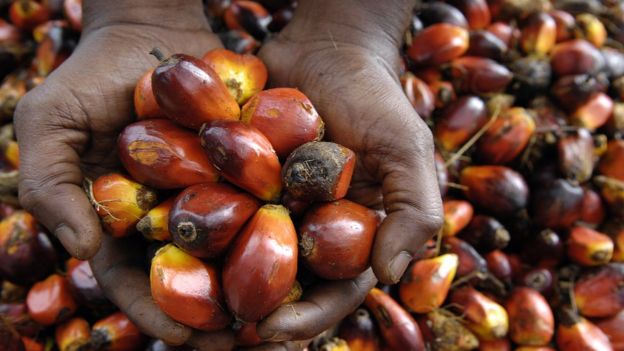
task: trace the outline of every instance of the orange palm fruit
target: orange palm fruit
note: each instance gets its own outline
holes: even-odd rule
[[[478,29],[482,29],[486,27],[490,24],[491,20],[491,16],[490,9],[486,0],[453,0],[448,2],[457,8],[465,15],[468,22],[469,28],[473,30]]]
[[[613,349],[610,343],[609,338],[603,331],[594,324],[586,319],[577,315],[567,310],[561,313],[563,317],[560,317],[556,335],[556,344],[559,350],[574,351],[612,351]]]
[[[408,51],[408,57],[418,65],[438,65],[452,60],[464,54],[468,48],[469,44],[469,34],[467,30],[461,27],[443,23],[439,23],[430,26],[417,33],[414,37]]]
[[[522,176],[518,173],[510,168],[499,166],[469,166],[462,170],[460,176],[460,183],[468,188],[465,193],[470,202],[495,215],[504,217],[512,215],[526,207],[528,200],[529,192],[528,187]]]
[[[481,215],[477,215],[472,218],[467,227],[464,228],[457,236],[467,242],[474,247],[480,252],[489,252],[493,250],[506,248],[511,238],[510,234],[504,226],[499,221],[492,217]]]
[[[463,96],[453,102],[442,111],[440,117],[436,124],[434,131],[434,135],[439,144],[447,151],[453,151],[458,148],[472,137],[487,121],[487,111],[485,103],[478,96]]]
[[[556,26],[556,43],[566,41],[572,38],[574,34],[573,31],[576,24],[575,19],[570,13],[560,10],[552,10],[547,13],[554,19]]]
[[[396,350],[405,350],[424,351],[425,347],[422,335],[419,326],[412,316],[399,305],[394,299],[378,288],[373,288],[368,294],[364,302],[365,305],[375,318],[385,344],[391,349]]]
[[[582,183],[590,179],[593,172],[595,158],[594,153],[594,141],[590,132],[587,129],[581,128],[574,132],[561,138],[557,143],[558,153],[558,162],[561,173],[568,179]]]
[[[545,55],[553,48],[556,42],[557,34],[557,25],[555,19],[546,12],[535,12],[526,19],[521,32],[520,44],[524,52],[528,54]]]
[[[619,351],[624,350],[624,310],[621,310],[619,313],[612,317],[600,320],[595,323],[597,327],[601,329],[601,331],[607,335],[612,346],[614,351]]]
[[[491,341],[483,340],[479,340],[479,351],[512,351],[511,342],[507,339],[496,339]]]
[[[570,116],[570,119],[572,123],[581,127],[584,127],[592,131],[604,125],[613,113],[614,103],[610,97],[604,93],[600,92],[596,92],[590,96],[587,100],[575,109]]]
[[[158,104],[168,117],[182,126],[198,130],[204,123],[217,120],[238,120],[240,116],[240,107],[219,76],[206,62],[188,55],[176,54],[160,62],[152,74],[152,87],[154,95]]]
[[[380,351],[378,331],[368,311],[362,308],[358,308],[357,310],[346,317],[340,324],[337,335],[341,339],[345,340],[351,351]]]
[[[302,223],[299,228],[300,240],[300,254],[303,260],[313,273],[324,279],[353,279],[366,270],[369,266],[370,256],[379,220],[375,212],[363,206],[345,199],[320,204],[307,211]]]
[[[457,269],[459,263],[458,256],[454,254],[445,254],[434,258],[417,260],[408,270],[400,284],[399,293],[402,302],[412,311],[418,313],[428,313],[440,307],[446,298]]]
[[[29,30],[46,21],[50,18],[50,13],[46,6],[38,1],[32,0],[21,0],[17,1],[13,1],[9,9],[9,17],[12,23],[19,28],[25,30]]]
[[[311,142],[298,147],[285,161],[282,174],[284,186],[291,198],[307,202],[339,200],[345,196],[349,188],[356,161],[355,152],[341,145],[329,142]]]
[[[238,0],[230,4],[223,14],[224,21],[228,29],[243,30],[259,40],[263,40],[268,32],[267,27],[271,20],[271,16],[267,10],[259,3],[255,1]]]
[[[156,101],[152,88],[152,75],[155,69],[151,68],[142,75],[139,79],[135,87],[133,101],[134,99],[134,106],[136,115],[138,120],[158,118],[166,118],[165,114],[161,109]]]
[[[447,81],[438,80],[427,84],[432,93],[434,97],[435,101],[435,108],[444,108],[448,106],[457,99],[456,93],[452,83]]]
[[[152,297],[161,310],[173,319],[188,326],[205,331],[213,331],[222,329],[229,324],[231,317],[225,309],[222,291],[219,280],[217,269],[213,266],[185,253],[172,244],[167,244],[156,252],[151,264],[150,281]]]
[[[480,342],[475,335],[461,323],[461,319],[453,314],[442,309],[436,309],[426,314],[425,322],[430,329],[433,337],[429,343],[434,350],[443,350],[466,351],[476,349]]]
[[[65,0],[63,3],[63,11],[71,26],[74,30],[78,31],[82,31],[82,0]]]
[[[241,121],[256,128],[266,136],[280,158],[284,159],[296,148],[308,142],[322,140],[324,133],[324,123],[309,99],[297,89],[291,88],[275,88],[256,93],[242,108]]]
[[[223,269],[223,283],[225,296],[227,304],[238,320],[246,322],[256,322],[268,315],[280,305],[289,292],[294,283],[297,270],[297,233],[286,208],[280,205],[265,205],[258,210],[239,234],[228,254]]]
[[[213,258],[218,256],[227,249],[238,232],[251,216],[259,209],[259,202],[252,196],[226,184],[207,183],[192,186],[186,189],[177,196],[169,213],[168,227],[174,242],[181,249],[196,257],[205,258]]]
[[[614,250],[611,262],[624,262],[624,222],[616,218],[612,218],[603,225],[601,229],[605,233],[610,236],[614,243]]]
[[[508,299],[505,306],[509,317],[509,333],[511,340],[518,344],[528,346],[546,346],[553,337],[555,329],[555,322],[553,313],[547,301],[538,291],[525,287],[515,288]]]
[[[26,302],[29,314],[34,321],[47,326],[61,322],[71,317],[78,307],[71,293],[69,283],[66,278],[56,274],[51,274],[48,278],[33,285],[27,295]]]
[[[624,181],[620,181],[616,179],[602,176],[598,176],[594,178],[595,184],[600,188],[601,192],[602,198],[606,203],[612,215],[618,218],[624,218]]]
[[[175,197],[171,197],[156,206],[147,212],[147,213],[136,225],[137,230],[146,238],[150,240],[165,241],[171,241],[171,234],[168,227],[170,211],[174,203]]]
[[[615,263],[611,263],[600,267],[596,272],[587,272],[580,277],[574,284],[574,299],[580,314],[586,317],[609,317],[613,316],[624,309],[624,264]]]
[[[580,39],[576,39],[562,42],[556,45],[552,50],[550,57],[552,70],[559,76],[582,74],[589,74],[596,73],[602,69],[605,65],[604,58],[600,51],[591,44],[585,40]]]
[[[401,76],[401,83],[405,94],[412,105],[420,117],[426,119],[430,117],[435,107],[435,97],[428,84],[419,78],[408,72]],[[444,3],[435,3],[439,5]]]
[[[205,62],[217,73],[239,105],[243,105],[247,100],[257,93],[262,91],[266,83],[268,76],[267,69],[263,62],[256,56],[248,54],[238,54],[232,51],[225,49],[214,49],[205,53],[202,59]]]
[[[488,164],[505,164],[515,159],[525,148],[534,134],[536,127],[533,117],[529,114],[527,110],[521,107],[514,107],[503,112],[498,118],[487,130],[478,141],[476,153],[480,160]]]
[[[454,254],[457,256],[459,263],[456,272],[457,277],[464,277],[474,273],[487,271],[487,263],[483,257],[468,243],[456,237],[448,237],[443,239],[443,247],[445,248],[446,252]]]
[[[55,330],[55,338],[56,344],[60,351],[77,351],[90,348],[90,340],[91,336],[89,324],[86,320],[80,317],[76,317],[62,324],[58,325]]]
[[[498,38],[508,47],[513,47],[518,39],[520,33],[518,29],[506,22],[498,21],[490,24],[485,30]]]
[[[483,94],[499,92],[505,89],[507,85],[511,82],[513,75],[506,67],[488,58],[472,56],[465,56],[454,59],[450,64],[448,70],[451,77],[457,90],[468,93],[477,94]]]
[[[494,275],[499,280],[506,284],[511,284],[512,274],[511,262],[506,254],[502,251],[498,250],[494,250],[487,254],[485,257],[487,264],[488,271]]]
[[[614,248],[614,244],[610,237],[605,234],[586,227],[577,226],[571,229],[567,244],[567,256],[576,263],[585,266],[595,266],[605,264],[611,260]]]
[[[43,344],[33,339],[23,336],[22,335],[21,340],[24,346],[24,351],[44,351],[45,349]]]
[[[539,226],[543,228],[563,229],[568,228],[574,224],[582,215],[583,197],[583,188],[578,185],[563,179],[555,179],[557,180],[547,182],[536,187],[531,200],[531,211],[533,221]]]
[[[624,167],[621,165],[624,165],[624,140],[611,140],[608,144],[606,153],[602,156],[598,165],[598,171],[605,176],[623,181],[624,181]]]
[[[281,167],[278,157],[269,141],[259,130],[252,126],[236,121],[215,121],[204,126],[200,132],[201,144],[212,164],[223,177],[230,182],[246,190],[262,200],[269,201],[277,201],[282,190],[281,173]]]
[[[586,223],[593,225],[600,225],[604,220],[606,216],[606,209],[599,194],[595,191],[587,187],[583,189],[584,193],[583,198],[582,212],[581,216],[580,221]]]
[[[242,323],[242,325],[235,333],[235,341],[237,345],[248,347],[255,346],[262,344],[263,340],[258,336],[256,327],[258,323]]]
[[[577,38],[581,38],[586,40],[592,44],[597,47],[601,47],[604,43],[607,37],[607,33],[606,29],[604,25],[599,18],[592,14],[588,13],[583,13],[576,16],[576,28],[575,33]]]
[[[492,340],[502,338],[507,335],[509,327],[509,321],[507,313],[503,307],[494,301],[473,288],[468,286],[464,286],[456,290],[451,293],[450,302],[464,315],[465,321],[465,325],[482,340]]]
[[[469,202],[462,200],[445,200],[443,204],[444,212],[444,220],[442,230],[442,234],[445,236],[454,236],[470,223],[474,211],[472,206]]]
[[[108,233],[115,237],[123,237],[133,232],[138,221],[156,204],[157,198],[155,192],[147,187],[136,182],[118,173],[112,173],[99,177],[88,186],[87,191],[96,210],[102,221],[105,228]]]
[[[121,312],[116,312],[96,322],[92,328],[92,332],[91,343],[96,350],[111,351],[131,351],[139,349],[145,343],[146,338],[139,330],[135,324],[130,321],[126,315]]]

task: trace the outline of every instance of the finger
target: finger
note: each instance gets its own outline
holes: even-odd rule
[[[310,343],[311,339],[301,341],[288,341],[277,343],[268,343],[258,346],[250,348],[246,348],[243,350],[254,351],[300,351],[305,349]]]
[[[357,308],[363,301],[367,293],[373,288],[377,281],[370,269],[353,280],[336,281],[326,282],[310,291],[309,295],[305,296],[304,300],[290,304],[286,304],[281,306],[257,326],[258,335],[263,339],[268,341],[277,342],[292,340],[302,340],[314,337],[337,323],[345,316]]]
[[[186,344],[193,347],[199,351],[228,351],[233,349],[234,345],[234,337],[231,331],[227,331],[212,332],[210,333],[195,331],[187,341]]]
[[[149,279],[141,266],[144,249],[140,244],[140,239],[134,238],[114,239],[105,235],[100,251],[90,262],[95,277],[108,298],[117,306],[145,333],[153,337],[161,339],[169,344],[176,345],[183,344],[191,335],[191,329],[174,321],[162,312],[154,302],[151,296]]]
[[[86,142],[86,134],[78,130],[45,128],[45,124],[40,124],[36,122],[53,116],[43,116],[40,111],[25,107],[20,102],[16,114],[16,132],[20,147],[20,179],[19,192],[21,205],[30,212],[59,239],[72,256],[82,259],[93,257],[99,248],[102,234],[99,220],[82,188],[82,173],[79,167],[79,156],[72,145],[80,145]],[[41,129],[46,129],[44,134]]]

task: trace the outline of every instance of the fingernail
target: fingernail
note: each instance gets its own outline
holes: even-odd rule
[[[274,333],[271,337],[265,338],[261,335],[258,335],[265,341],[274,342],[278,342],[289,341],[293,338],[287,333],[279,332]]]
[[[54,234],[59,240],[63,241],[67,239],[69,240],[73,240],[75,235],[74,231],[68,226],[64,224],[61,224],[56,227]]]
[[[398,282],[401,278],[411,260],[412,260],[412,256],[406,251],[402,251],[390,261],[389,268],[390,277],[394,283]]]

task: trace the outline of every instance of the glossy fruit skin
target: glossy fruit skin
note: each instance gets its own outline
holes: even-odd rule
[[[575,33],[577,37],[582,38],[588,41],[597,47],[601,47],[604,43],[607,37],[607,32],[602,22],[597,17],[592,14],[588,13],[584,13],[576,16],[576,29]]]
[[[412,311],[418,313],[429,313],[441,306],[446,298],[459,263],[458,256],[454,254],[446,254],[434,258],[418,260],[409,268],[400,285],[399,294],[403,303]]]
[[[157,102],[166,115],[175,122],[185,127],[198,130],[203,123],[218,120],[238,120],[240,116],[240,107],[218,75],[208,64],[201,60],[184,54],[176,54],[161,62],[155,69],[152,75],[152,89]]]
[[[574,284],[574,298],[580,313],[586,317],[610,317],[616,315],[619,311],[624,309],[624,264],[620,263],[611,263],[601,267],[596,271],[583,274]]]
[[[458,90],[468,93],[477,94],[484,94],[502,91],[511,81],[513,77],[512,73],[504,66],[499,64],[495,61],[487,58],[472,56],[464,56],[451,61],[449,69],[450,75],[455,85]]]
[[[454,236],[469,224],[473,216],[474,211],[472,206],[469,202],[462,200],[445,200],[443,204],[444,214],[444,220],[442,230],[442,234],[445,236]]]
[[[166,117],[164,113],[158,105],[152,89],[152,75],[155,69],[150,69],[144,73],[138,81],[135,87],[133,99],[134,103],[135,112],[139,120],[147,119],[162,118]]]
[[[480,272],[482,273],[487,271],[487,263],[483,257],[468,243],[456,237],[448,237],[443,240],[443,246],[447,252],[457,255],[459,262],[456,273],[457,278],[464,277],[474,273]]]
[[[538,267],[552,268],[558,265],[563,257],[565,250],[565,244],[557,233],[549,229],[545,229],[538,233],[529,241],[527,241],[521,253],[522,259],[526,262],[536,263]]]
[[[169,213],[169,231],[172,235],[173,242],[180,248],[193,256],[203,258],[213,258],[219,256],[227,249],[238,232],[247,221],[259,208],[259,202],[253,197],[248,194],[226,184],[211,183],[193,185],[186,189],[177,196]]]
[[[258,336],[256,327],[258,323],[244,323],[239,329],[235,331],[235,339],[236,345],[248,347],[257,346],[262,344],[263,340]]]
[[[319,204],[307,212],[299,229],[301,253],[300,254],[310,270],[320,277],[326,279],[351,279],[356,277],[367,269],[369,265],[370,257],[376,231],[379,221],[374,211],[358,204],[345,199]]]
[[[408,52],[409,58],[413,60],[416,65],[438,65],[452,60],[464,54],[469,45],[469,32],[464,28],[444,23],[438,23],[430,26],[417,33],[414,37]]]
[[[475,215],[466,228],[459,233],[458,237],[464,240],[481,252],[488,252],[506,247],[510,240],[510,234],[500,222],[493,217],[482,215]]]
[[[600,320],[595,323],[597,327],[601,329],[603,333],[607,335],[612,346],[615,351],[624,350],[624,310],[622,310],[617,314],[610,318]]]
[[[200,132],[201,144],[212,164],[223,177],[230,182],[246,190],[262,200],[269,201],[277,201],[282,189],[281,174],[281,167],[278,157],[269,141],[259,130],[252,126],[236,121],[215,121],[204,126]]]
[[[465,317],[465,325],[481,339],[486,340],[491,340],[501,338],[507,335],[509,324],[508,315],[504,308],[472,287],[464,286],[452,292],[450,302],[456,305],[459,310]]]
[[[481,137],[477,145],[477,155],[481,161],[487,164],[504,164],[510,162],[520,155],[528,144],[536,129],[535,123],[532,116],[524,108],[518,107],[514,107],[503,112]]]
[[[170,197],[170,198],[162,202],[153,208],[137,223],[136,227],[137,231],[141,233],[147,240],[167,241],[171,241],[171,234],[168,227],[169,217],[169,213],[174,203],[175,197]]]
[[[606,334],[601,331],[597,326],[586,319],[578,316],[576,319],[570,323],[566,322],[559,322],[556,337],[556,345],[560,350],[573,351],[612,351],[613,349]]]
[[[152,262],[150,276],[151,293],[154,300],[161,310],[173,319],[188,326],[205,331],[214,331],[222,329],[229,324],[231,317],[224,307],[223,296],[219,280],[217,268],[183,252],[172,244],[168,244],[156,252]]]
[[[297,236],[295,228],[288,214],[287,209],[279,205],[265,205],[257,211],[237,237],[226,259],[223,271],[223,284],[227,305],[237,318],[245,322],[256,322],[269,314],[280,305],[289,292],[294,283],[297,270]]]
[[[256,128],[265,135],[281,159],[285,159],[296,148],[308,142],[319,141],[324,137],[324,123],[309,99],[297,89],[291,88],[274,88],[257,93],[243,106],[241,114],[241,121]]]
[[[398,350],[424,351],[425,347],[422,335],[417,323],[410,314],[406,311],[391,297],[378,288],[373,288],[368,294],[364,302],[365,305],[374,316],[384,341],[391,349]]]
[[[502,251],[498,250],[494,250],[487,254],[485,257],[487,264],[488,271],[494,275],[498,279],[502,281],[503,283],[508,285],[511,284],[512,275],[512,271],[511,264],[509,260],[507,255]]]
[[[584,190],[582,210],[580,221],[588,224],[597,226],[601,224],[606,217],[606,210],[605,206],[602,201],[600,195],[595,191],[585,186]]]
[[[564,11],[558,10],[552,10],[547,13],[554,19],[556,26],[556,42],[559,43],[570,39],[574,36],[573,30],[576,23],[574,17],[569,13]]]
[[[614,243],[607,235],[586,227],[577,226],[571,229],[567,244],[567,253],[569,258],[580,265],[587,266],[595,266],[605,264],[611,260],[614,248]]]
[[[535,188],[534,195],[531,200],[531,208],[532,218],[537,225],[543,228],[564,229],[570,227],[580,218],[583,204],[583,189],[579,186],[563,179],[556,179],[556,180],[540,185]]]
[[[490,24],[491,19],[491,15],[489,7],[485,0],[453,0],[449,3],[459,9],[467,18],[470,29],[482,29],[486,27]]]
[[[25,211],[16,211],[0,221],[0,275],[12,282],[19,284],[26,285],[31,284],[44,278],[53,270],[56,259],[56,253],[47,235],[41,231],[34,217]]]
[[[69,283],[66,278],[56,274],[52,274],[48,278],[33,285],[28,294],[26,301],[29,313],[32,319],[40,324],[48,326],[65,320],[70,317],[77,309],[77,305],[71,293]]]
[[[596,92],[589,97],[586,101],[575,109],[570,117],[571,122],[577,126],[584,127],[592,131],[604,125],[609,119],[613,112],[614,106],[613,100],[607,95],[601,92]]]
[[[351,351],[376,351],[380,349],[378,331],[372,319],[370,313],[365,309],[359,308],[349,315],[341,322],[337,336],[347,342]]]
[[[509,331],[511,339],[518,344],[530,346],[544,346],[548,344],[554,335],[555,325],[554,315],[546,299],[538,292],[530,288],[521,287],[515,289],[507,300],[505,307],[509,316],[510,327]]]
[[[463,96],[453,102],[442,111],[440,118],[437,122],[434,131],[434,135],[439,144],[446,150],[452,151],[458,148],[472,137],[487,121],[488,116],[485,103],[479,98],[475,96]]]
[[[506,52],[507,50],[507,44],[494,34],[485,30],[478,30],[470,33],[470,42],[468,51],[466,53],[467,56],[472,56],[489,58],[495,60],[501,60]]]
[[[467,197],[472,203],[497,216],[505,217],[514,214],[527,206],[529,191],[526,183],[520,174],[509,168],[501,166],[470,166],[463,169],[460,176],[460,183],[469,188],[465,192]]]
[[[439,23],[446,23],[460,27],[467,28],[468,24],[464,15],[455,7],[446,3],[440,2],[424,3],[418,13],[418,17],[422,22],[422,24],[426,27]]]
[[[74,30],[78,31],[82,31],[82,23],[83,19],[82,10],[82,0],[65,0],[63,3],[63,11],[65,16],[68,20]]]
[[[48,20],[50,16],[50,13],[44,5],[34,0],[27,0],[25,1],[14,1],[9,8],[9,18],[14,25],[24,30],[31,30],[39,24]]]
[[[79,317],[75,317],[56,327],[55,332],[55,341],[60,351],[75,351],[91,347],[89,345],[91,334],[89,323],[84,319]]]
[[[551,64],[553,71],[559,76],[582,74],[589,74],[596,73],[603,69],[605,64],[603,56],[593,45],[586,41],[581,39],[576,39],[563,42],[555,46],[551,53]]]
[[[537,12],[531,15],[530,15],[522,29],[520,44],[524,52],[528,54],[545,55],[553,48],[556,42],[557,32],[557,28],[556,21],[548,13],[542,12]]]
[[[348,190],[356,163],[356,157],[353,151],[341,145],[329,142],[311,142],[298,147],[285,161],[282,174],[283,182],[285,189],[292,198],[306,202],[339,200],[345,196]]]
[[[557,99],[560,104],[568,110],[573,110],[584,103],[588,99],[596,92],[605,92],[609,86],[609,82],[606,75],[602,74],[591,75],[589,74],[581,74],[579,75],[569,75],[558,78],[550,90],[551,94]]]
[[[612,140],[609,141],[606,153],[602,156],[598,165],[598,171],[605,176],[617,179],[624,182],[624,170],[622,166],[624,163],[624,140]]]
[[[96,349],[110,351],[131,351],[139,349],[146,341],[145,337],[135,325],[130,321],[126,315],[121,312],[116,312],[109,316],[96,322],[92,328],[92,343]]]
[[[517,28],[512,27],[509,23],[505,22],[494,22],[489,25],[485,30],[494,35],[498,38],[504,43],[506,47],[513,47],[518,38],[520,33]]]
[[[254,1],[247,1],[243,0],[234,2],[228,7],[224,13],[223,17],[226,24],[229,29],[239,29],[243,30],[259,40],[263,40],[268,32],[267,27],[272,17],[262,5]]]
[[[420,117],[425,119],[430,117],[435,107],[435,97],[426,82],[408,72],[407,74],[401,76],[401,83],[405,94]]]
[[[97,312],[111,308],[109,300],[107,299],[94,276],[93,272],[88,261],[84,261],[73,259],[69,260],[75,260],[75,263],[70,267],[68,264],[67,273],[67,279],[69,283],[72,294],[76,299],[77,303],[85,306]]]
[[[558,142],[557,146],[558,150],[558,158],[559,168],[562,174],[568,179],[582,183],[590,179],[593,171],[595,161],[594,150],[594,141],[592,135],[588,130],[581,128],[570,134],[561,138]]]
[[[263,62],[256,56],[248,54],[243,55],[237,54],[232,51],[225,49],[213,49],[205,54],[202,58],[219,76],[239,105],[242,105],[254,95],[262,91],[268,78],[268,74],[267,69]]]
[[[240,54],[250,54],[256,52],[262,44],[258,41],[248,33],[242,30],[231,30],[224,33],[219,33],[219,36],[225,48],[233,51]]]

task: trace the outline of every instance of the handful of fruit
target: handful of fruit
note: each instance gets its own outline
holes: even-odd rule
[[[164,243],[152,258],[150,276],[152,296],[160,308],[174,320],[204,331],[222,330],[233,323],[238,328],[258,322],[282,304],[298,300],[303,290],[297,279],[301,262],[307,271],[323,279],[352,279],[366,270],[379,218],[375,211],[345,199],[356,163],[355,152],[341,145],[323,141],[324,123],[308,98],[297,89],[287,88],[263,89],[267,80],[267,70],[260,59],[251,55],[240,55],[221,49],[210,51],[201,59],[178,53],[167,59],[156,49],[152,52],[161,62],[141,78],[135,89],[135,107],[139,120],[123,129],[118,140],[118,153],[127,174],[108,174],[86,183],[87,191],[108,233],[117,238],[140,231],[147,239]],[[259,341],[254,331],[252,337],[242,343],[253,344]]]

